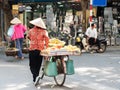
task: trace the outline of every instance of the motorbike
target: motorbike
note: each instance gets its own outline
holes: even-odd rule
[[[107,43],[106,39],[99,39],[100,44],[100,48],[102,49],[99,49],[97,44],[91,45],[89,46],[89,50],[90,52],[95,51],[98,53],[104,53],[106,51]]]
[[[103,39],[99,39],[101,49],[98,48],[97,44],[91,45],[90,46],[87,42],[87,39],[85,35],[83,34],[81,34],[77,36],[76,39],[75,45],[80,48],[81,51],[84,50],[87,52],[97,51],[95,52],[100,53],[102,53],[106,51],[107,44],[107,40],[105,38]]]

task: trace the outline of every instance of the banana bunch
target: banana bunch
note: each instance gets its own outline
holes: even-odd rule
[[[65,42],[60,40],[56,38],[53,38],[49,40],[49,46],[58,46],[59,45],[60,46],[64,46],[65,44]]]
[[[56,38],[53,38],[49,40],[49,43],[57,44],[60,43],[60,40]]]
[[[69,51],[76,51],[80,52],[80,50],[77,46],[67,45],[69,46],[64,46],[64,50],[65,49]]]

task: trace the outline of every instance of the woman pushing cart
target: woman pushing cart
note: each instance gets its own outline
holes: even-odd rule
[[[30,39],[29,56],[29,63],[31,72],[33,76],[33,81],[35,85],[35,86],[39,84],[39,80],[43,78],[44,75],[52,77],[54,77],[56,84],[60,86],[64,84],[65,80],[67,74],[73,74],[74,72],[74,70],[71,71],[73,72],[68,72],[72,68],[69,68],[69,66],[74,67],[73,65],[73,61],[69,59],[69,55],[80,55],[80,49],[75,46],[70,45],[66,46],[64,46],[65,44],[65,42],[60,40],[56,38],[49,39],[47,31],[46,30],[45,31],[46,27],[44,23],[41,18],[38,18],[29,22],[35,26],[31,29],[30,30],[28,34],[28,38]],[[41,77],[39,73],[41,67],[43,72],[42,76]],[[44,64],[42,67],[42,62],[44,56]],[[71,63],[71,65],[67,64],[70,63]]]

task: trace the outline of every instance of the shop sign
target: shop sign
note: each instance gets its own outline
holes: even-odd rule
[[[13,15],[17,15],[18,14],[18,10],[13,9],[12,12]]]
[[[107,4],[107,0],[93,0],[92,4],[93,3],[92,5],[95,6],[106,6]]]
[[[17,10],[18,10],[19,6],[17,5],[12,5],[12,9]]]

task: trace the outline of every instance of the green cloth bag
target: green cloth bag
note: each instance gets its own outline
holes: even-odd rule
[[[67,60],[66,63],[66,69],[67,73],[65,74],[70,75],[71,75],[75,73],[73,60]]]
[[[57,75],[58,75],[57,69],[56,62],[53,62],[51,59],[50,61],[46,61],[45,63],[44,74],[47,76],[53,77]]]

